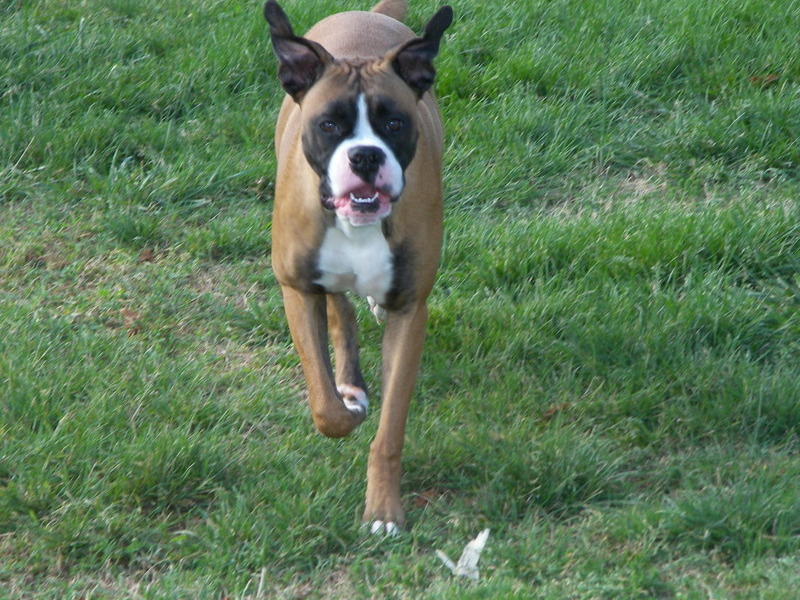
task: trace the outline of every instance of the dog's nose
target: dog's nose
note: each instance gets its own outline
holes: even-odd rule
[[[380,168],[384,163],[386,159],[386,155],[382,149],[374,146],[356,146],[348,150],[347,154],[352,171],[366,181],[371,183]]]

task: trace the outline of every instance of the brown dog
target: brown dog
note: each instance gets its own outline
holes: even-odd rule
[[[442,123],[431,89],[435,71],[432,63],[444,32],[452,20],[452,10],[446,5],[431,18],[421,39],[400,22],[406,11],[406,0],[383,0],[369,12],[338,13],[317,23],[303,38],[295,35],[283,10],[272,0],[263,9],[279,64],[279,77],[287,94],[278,117],[275,142],[278,163],[272,233],[274,271],[282,287],[286,316],[307,382],[311,410],[317,430],[332,438],[346,435],[365,419],[367,408],[366,386],[359,367],[356,315],[344,292],[351,292],[367,298],[375,314],[386,319],[382,348],[382,409],[378,431],[370,450],[364,519],[375,533],[394,534],[405,518],[400,500],[401,457],[407,414],[421,359],[427,313],[426,301],[432,287],[439,261],[442,235]],[[328,328],[331,333],[335,363],[335,377],[328,351]]]

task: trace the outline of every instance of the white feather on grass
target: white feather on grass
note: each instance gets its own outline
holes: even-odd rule
[[[457,563],[453,563],[445,553],[440,550],[436,550],[436,554],[449,569],[457,576],[462,576],[477,581],[479,578],[479,572],[477,566],[481,553],[485,546],[491,529],[487,528],[482,531],[477,537],[469,542],[464,549]]]

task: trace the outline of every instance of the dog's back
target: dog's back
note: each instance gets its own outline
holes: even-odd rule
[[[403,22],[407,12],[408,6],[406,0],[383,0],[371,9],[372,12],[384,14],[398,21]]]
[[[405,0],[385,0],[369,11],[350,11],[334,14],[317,23],[304,36],[318,42],[336,58],[373,58],[381,56],[391,49],[416,37],[415,33],[400,21],[405,15]]]

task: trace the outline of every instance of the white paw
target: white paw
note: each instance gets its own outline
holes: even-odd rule
[[[396,537],[399,533],[399,529],[394,522],[385,522],[377,520],[370,525],[370,530],[373,535],[380,535],[386,537]]]
[[[367,295],[367,300],[370,309],[379,324],[384,322],[386,318],[386,312],[376,301],[373,297]]]
[[[368,402],[366,392],[362,389],[358,387],[346,384],[343,384],[336,387],[341,396],[346,408],[352,412],[366,415],[368,408]]]

